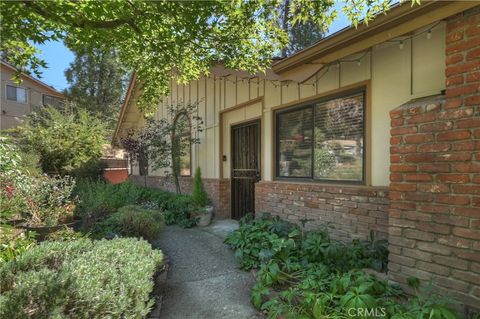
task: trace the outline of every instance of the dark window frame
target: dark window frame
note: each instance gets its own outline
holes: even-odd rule
[[[188,123],[188,131],[181,132],[179,135],[179,139],[186,138],[191,139],[192,131],[192,124],[190,119],[187,113],[182,110],[175,116],[174,122],[176,123],[180,117],[185,116],[186,119]],[[191,177],[192,175],[192,144],[190,140],[189,143],[189,150],[188,154],[189,158],[189,174],[182,174],[180,169],[179,176],[182,177]]]
[[[367,177],[367,151],[369,146],[367,139],[367,108],[367,86],[363,86],[354,89],[348,90],[338,93],[329,95],[316,99],[274,111],[274,144],[275,150],[274,154],[275,176],[275,180],[284,181],[321,183],[332,184],[366,185]],[[315,139],[314,133],[315,125],[315,109],[316,104],[325,102],[358,94],[363,94],[363,128],[362,132],[363,138],[362,163],[362,180],[344,180],[322,179],[315,178],[314,169],[314,161]],[[278,124],[279,122],[279,117],[284,114],[309,108],[312,109],[312,114],[313,118],[312,125],[312,148],[310,175],[305,177],[293,176],[280,176],[280,167],[279,162],[280,154],[279,135],[280,128]]]
[[[42,93],[42,105],[46,107],[47,106],[62,107],[64,104],[64,100],[61,98],[48,94]],[[52,99],[52,104],[45,103],[45,99],[46,97]]]
[[[28,91],[27,88],[10,84],[7,83],[5,86],[5,97],[7,101],[15,102],[21,104],[28,104],[29,99],[28,95]],[[18,100],[18,94],[17,90],[19,89],[24,90],[25,94],[25,102],[21,101]],[[15,99],[12,99],[8,98],[8,87],[16,88],[15,89]]]

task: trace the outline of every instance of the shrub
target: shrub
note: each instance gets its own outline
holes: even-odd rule
[[[136,204],[141,201],[143,189],[142,187],[128,181],[120,184],[111,184],[100,181],[89,181],[83,180],[78,182],[77,186],[75,189],[75,194],[79,197],[80,201],[76,209],[76,214],[86,221],[87,226],[91,223],[104,218],[108,216],[124,206],[132,204]]]
[[[92,232],[95,236],[110,237],[116,234],[125,236],[140,237],[150,241],[157,238],[165,225],[163,214],[158,210],[146,209],[140,206],[130,205],[118,209],[119,210],[104,221],[95,225],[92,229]]]
[[[161,251],[155,250],[145,241],[130,238],[121,239],[94,241],[84,239],[62,242],[44,242],[21,255],[15,260],[0,266],[0,282],[2,294],[0,296],[0,318],[93,318],[145,318],[154,302],[149,296],[153,289],[153,276],[164,260]]]
[[[76,199],[72,195],[75,184],[75,180],[69,176],[61,177],[51,177],[44,175],[39,177],[23,176],[22,182],[17,184],[15,190],[24,200],[26,208],[25,217],[29,225],[54,226],[60,223],[72,221],[73,217],[73,213],[75,206]]]
[[[65,226],[63,229],[53,232],[47,235],[47,240],[52,241],[70,241],[75,240],[81,238],[88,237],[80,232],[75,232],[72,228]]]
[[[72,196],[72,192],[75,185],[75,180],[67,176],[63,177],[50,177],[45,175],[36,176],[29,173],[28,168],[24,167],[21,155],[17,148],[7,142],[0,144],[0,200],[2,204],[0,212],[3,218],[18,217],[21,215],[32,225],[53,226],[72,217],[75,201]]]
[[[58,174],[67,174],[71,175],[74,170],[77,170],[86,165],[91,161],[100,158],[102,154],[102,146],[107,143],[106,139],[107,135],[106,124],[102,121],[84,110],[80,110],[75,112],[68,109],[61,111],[50,106],[38,110],[30,115],[26,124],[19,129],[22,142],[27,149],[33,150],[39,154],[41,166],[44,172]]]
[[[75,192],[80,199],[76,212],[84,221],[84,227],[89,228],[93,222],[100,222],[104,228],[110,226],[100,221],[106,218],[123,206],[132,205],[142,205],[145,203],[152,205],[164,213],[164,218],[167,225],[174,224],[179,224],[184,227],[190,227],[196,225],[196,220],[190,216],[193,206],[191,196],[185,195],[179,195],[152,188],[143,187],[128,181],[120,184],[113,185],[98,181],[94,182],[90,181],[80,181],[77,185]]]
[[[192,199],[193,203],[199,207],[204,207],[208,205],[209,203],[208,195],[205,191],[204,186],[202,182],[201,171],[200,167],[197,167],[196,171],[195,172],[192,191]]]
[[[30,233],[23,233],[16,235],[12,234],[9,230],[2,227],[0,238],[0,264],[7,262],[16,258],[16,257],[34,246],[36,243],[34,236]]]

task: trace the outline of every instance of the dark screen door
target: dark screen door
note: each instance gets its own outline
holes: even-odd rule
[[[232,127],[231,135],[232,141],[232,160],[231,177],[232,185],[232,218],[237,220],[249,213],[255,214],[255,195],[254,184],[260,180],[260,164],[259,160],[260,150],[260,122],[256,121]]]

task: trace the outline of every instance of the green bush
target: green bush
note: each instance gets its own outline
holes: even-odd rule
[[[2,227],[0,237],[0,264],[7,262],[16,258],[16,257],[34,246],[36,243],[34,236],[30,233],[22,233],[18,235],[15,235],[13,230],[7,227]]]
[[[123,207],[129,205],[154,205],[155,208],[163,212],[165,221],[167,225],[174,224],[179,224],[184,227],[190,227],[196,224],[195,219],[190,216],[193,209],[191,196],[185,195],[179,195],[157,189],[144,187],[127,181],[123,183],[114,185],[99,181],[79,181],[76,188],[75,193],[80,199],[80,203],[77,206],[76,212],[84,221],[84,226],[88,229],[93,223],[98,222],[104,227],[111,227],[101,221]],[[111,230],[115,233],[115,228]]]
[[[1,141],[0,146],[0,201],[2,204],[0,210],[0,214],[5,221],[9,218],[25,218],[30,225],[52,226],[56,225],[60,222],[67,222],[71,220],[75,203],[72,193],[75,184],[75,180],[67,176],[63,177],[31,174],[28,167],[23,166],[24,162],[22,158],[22,153],[11,143]]]
[[[76,208],[76,214],[86,220],[93,222],[105,218],[119,209],[124,206],[132,204],[136,204],[141,201],[143,189],[142,187],[128,181],[120,184],[111,184],[100,181],[92,181],[82,180],[77,183],[77,187],[75,189],[75,194],[79,197],[80,201]]]
[[[146,209],[140,206],[129,205],[119,209],[118,211],[105,220],[100,223],[96,224],[92,227],[92,234],[97,237],[111,237],[117,234],[130,237],[141,237],[150,241],[157,238],[165,225],[163,214],[158,210]]]
[[[61,242],[45,242],[27,251],[14,260],[0,266],[0,318],[75,318],[90,319],[111,318],[145,318],[154,302],[150,297],[154,284],[152,278],[163,261],[163,256],[160,251],[152,249],[147,242],[131,238],[96,241],[85,239]]]
[[[47,235],[47,240],[52,241],[70,241],[82,238],[86,238],[87,237],[84,233],[74,231],[72,228],[65,226],[64,228],[56,231]]]
[[[45,173],[64,174],[71,175],[73,171],[80,169],[92,161],[101,158],[103,145],[107,143],[106,139],[107,135],[106,125],[103,121],[84,110],[72,111],[75,108],[67,109],[61,111],[53,107],[49,106],[40,109],[30,115],[25,125],[19,129],[21,141],[26,149],[33,150],[39,154],[41,167]]]

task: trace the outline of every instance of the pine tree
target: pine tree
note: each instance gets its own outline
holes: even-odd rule
[[[280,18],[279,22],[281,27],[288,35],[288,45],[283,48],[281,53],[282,57],[287,57],[313,44],[324,37],[324,33],[318,25],[310,20],[293,24],[292,22],[295,13],[292,13],[290,9],[291,4],[289,0],[283,0],[280,9]]]
[[[121,64],[114,50],[105,51],[97,49],[92,52],[75,52],[75,60],[65,72],[65,75],[70,86],[65,92],[71,101],[73,101],[80,108],[85,109],[96,114],[107,122],[109,128],[113,128],[116,119],[121,106],[128,78],[126,69]]]
[[[208,196],[205,190],[202,182],[201,171],[200,167],[197,167],[194,177],[192,193],[192,199],[195,204],[200,207],[204,207],[208,205],[209,201]]]

